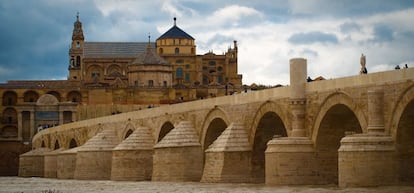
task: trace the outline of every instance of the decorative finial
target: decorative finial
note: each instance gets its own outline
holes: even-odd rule
[[[176,17],[174,17],[174,26],[176,26]]]
[[[79,11],[77,11],[77,15],[76,18],[77,16],[77,21],[79,21]]]
[[[151,37],[149,32],[148,35],[148,43],[152,42],[150,40]]]

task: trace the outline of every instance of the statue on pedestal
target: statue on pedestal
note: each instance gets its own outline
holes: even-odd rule
[[[360,62],[361,66],[360,74],[367,74],[366,63],[366,56],[362,53],[360,58]]]

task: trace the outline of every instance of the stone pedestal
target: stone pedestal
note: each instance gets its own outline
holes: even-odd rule
[[[152,181],[200,181],[203,168],[202,164],[203,162],[203,155],[200,142],[199,143],[197,134],[190,121],[181,121],[179,125],[168,133],[158,144],[154,146],[153,167]]]
[[[44,156],[44,177],[47,178],[57,178],[57,156],[60,152],[64,150],[64,148],[59,148],[61,149],[54,150],[50,152],[45,153]]]
[[[318,184],[319,178],[317,168],[317,164],[315,160],[315,154],[312,141],[307,138],[301,137],[285,137],[283,138],[274,138],[268,142],[265,154],[266,171],[266,184],[271,185],[299,185]]]
[[[248,141],[248,135],[243,124],[236,123],[232,123],[214,142],[205,152],[205,161],[203,175],[201,181],[204,182],[236,183],[246,182],[250,182],[251,154],[251,147]]]
[[[357,134],[344,137],[341,141],[341,146],[338,152],[338,162],[339,184],[340,187],[371,186],[390,185],[397,183],[397,164],[395,146],[391,136],[376,134]]]
[[[60,179],[74,179],[74,175],[76,167],[76,158],[77,152],[80,147],[76,147],[71,149],[60,152],[57,156],[57,178]]]
[[[43,177],[44,175],[44,154],[52,150],[45,148],[37,148],[21,155],[20,154],[19,163],[19,174],[17,174],[21,177]]]

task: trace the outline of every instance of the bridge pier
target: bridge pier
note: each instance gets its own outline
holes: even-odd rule
[[[127,138],[120,144],[113,149],[112,154],[112,159],[111,180],[127,180],[134,181],[151,180],[152,171],[153,165],[153,145],[154,141],[152,136],[151,131],[148,127],[139,127]]]
[[[231,123],[205,152],[205,161],[202,179],[200,180],[203,182],[235,183],[245,183],[250,182],[251,154],[251,147],[248,141],[248,135],[243,123]]]
[[[305,128],[306,108],[306,90],[307,66],[307,61],[303,58],[295,58],[290,60],[290,81],[291,85],[290,94],[290,109],[292,130],[289,137],[276,137],[269,141],[265,152],[266,168],[266,184],[277,185],[293,185],[318,184],[319,180],[317,169],[317,165],[315,157],[315,151],[313,147],[313,142],[307,137]]]
[[[189,121],[181,121],[176,128],[172,129],[159,143],[154,146],[152,181],[200,181],[202,173],[203,154],[200,142],[199,143],[197,134],[191,122]]]
[[[341,141],[341,145],[338,151],[338,161],[339,183],[339,187],[366,186],[392,185],[397,182],[397,169],[396,150],[394,141],[390,135],[385,133],[383,107],[384,103],[383,99],[384,95],[383,90],[368,90],[368,133],[351,135],[344,137]]]
[[[19,161],[19,177],[43,177],[44,175],[44,157],[45,153],[52,151],[48,148],[37,148],[21,155],[20,154]]]
[[[117,138],[115,130],[112,128],[105,128],[99,133],[87,141],[78,151],[76,157],[76,168],[74,176],[75,179],[88,180],[109,180],[111,176],[112,149],[119,144],[119,139]]]

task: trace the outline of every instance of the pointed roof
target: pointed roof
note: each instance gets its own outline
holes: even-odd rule
[[[111,150],[119,144],[120,142],[116,134],[116,132],[113,128],[109,128],[111,127],[106,125],[104,129],[93,137],[88,140],[84,145],[80,146],[80,149],[77,151],[106,151]]]
[[[74,27],[72,36],[72,40],[84,40],[84,37],[82,28],[82,24],[79,19],[79,13],[78,11],[76,18],[77,16],[77,20],[74,23]]]
[[[169,64],[169,62],[160,56],[152,49],[152,45],[149,43],[148,43],[146,51],[143,53],[138,55],[136,59],[130,64],[135,65],[141,65],[145,64],[160,65],[165,65]]]
[[[114,148],[114,150],[152,150],[154,145],[154,141],[152,136],[151,131],[148,127],[139,127],[127,138],[124,141]]]
[[[157,40],[162,39],[172,38],[189,39],[195,40],[194,38],[181,29],[176,25],[176,19],[174,16],[174,26],[171,28],[157,39]]]
[[[227,127],[219,137],[210,145],[206,151],[207,152],[228,152],[247,151],[251,151],[251,147],[248,140],[248,135],[245,129],[243,124],[237,123],[233,123],[228,127]]]
[[[198,136],[195,129],[190,121],[181,121],[177,127],[173,129],[159,142],[154,146],[155,150],[157,148],[178,147],[182,147],[201,146],[201,145],[198,140]]]

